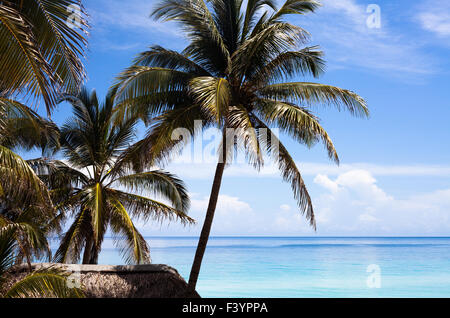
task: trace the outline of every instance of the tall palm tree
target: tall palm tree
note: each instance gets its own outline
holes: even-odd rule
[[[146,137],[129,152],[129,156],[135,156],[135,165],[139,167],[167,161],[173,151],[183,146],[187,140],[171,140],[172,132],[179,127],[183,127],[196,134],[194,119],[201,119],[205,125],[219,127],[224,133],[208,206],[189,280],[190,290],[195,289],[213,219],[225,166],[231,163],[231,152],[234,142],[225,143],[228,128],[240,129],[238,148],[244,151],[249,162],[257,168],[262,167],[264,152],[277,163],[284,180],[290,183],[299,207],[314,228],[315,222],[312,203],[301,175],[292,157],[282,143],[271,133],[270,128],[276,126],[300,143],[310,146],[318,141],[322,141],[326,147],[330,158],[338,163],[338,156],[330,138],[310,109],[314,105],[332,105],[356,115],[369,116],[365,100],[351,91],[323,84],[307,82],[286,82],[298,75],[320,76],[324,68],[321,51],[315,46],[306,46],[309,36],[307,31],[284,20],[287,15],[312,13],[321,4],[315,0],[288,0],[278,9],[274,0],[249,0],[245,8],[242,0],[163,0],[153,12],[153,17],[166,21],[173,20],[179,23],[189,39],[189,44],[181,53],[158,46],[154,46],[136,58],[133,65],[120,74],[116,82],[118,112],[131,116],[139,116],[151,125]]]
[[[109,227],[127,262],[146,263],[150,261],[148,245],[132,221],[133,217],[145,220],[177,219],[184,223],[194,222],[185,214],[189,207],[189,198],[183,182],[171,174],[161,170],[152,170],[136,173],[132,171],[127,157],[123,155],[135,137],[135,118],[116,123],[113,111],[113,97],[110,93],[101,106],[97,98],[96,92],[89,93],[85,88],[76,96],[70,95],[65,96],[60,100],[72,103],[74,116],[61,129],[61,148],[65,161],[40,159],[30,163],[53,192],[53,201],[63,217],[69,212],[73,218],[73,223],[61,239],[60,246],[55,255],[55,262],[78,262],[84,249],[82,260],[84,264],[96,264],[105,233]],[[156,199],[149,198],[146,194],[155,195]],[[157,199],[166,200],[168,204]]]
[[[10,286],[6,288],[6,274],[16,262],[17,250],[21,250],[20,242],[17,239],[17,232],[26,233],[31,236],[37,235],[32,225],[23,222],[19,224],[0,225],[0,298],[20,298],[37,296],[44,297],[64,297],[79,298],[85,296],[80,288],[72,287],[67,284],[67,273],[52,269],[40,270],[28,273],[24,278],[16,282]]]

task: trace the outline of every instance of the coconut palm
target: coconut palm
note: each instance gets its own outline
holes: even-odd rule
[[[57,127],[52,123],[42,118],[29,108],[17,101],[0,98],[0,169],[1,173],[0,182],[0,225],[19,223],[33,224],[43,231],[47,232],[57,229],[51,225],[51,221],[57,215],[52,205],[48,191],[45,185],[34,172],[32,168],[21,157],[14,153],[14,149],[19,149],[29,150],[35,147],[41,148],[44,154],[51,153],[58,145],[58,134]],[[33,244],[22,231],[18,230],[16,234],[24,237],[21,244],[22,250],[21,257],[26,257],[29,262],[32,255],[39,256],[46,252],[46,244]],[[41,236],[35,243],[44,242]]]
[[[17,97],[36,100],[42,98],[48,111],[54,107],[56,97],[60,90],[76,91],[84,78],[84,67],[80,60],[87,43],[84,35],[88,27],[85,17],[85,12],[80,2],[76,0],[57,0],[53,1],[33,0],[23,0],[19,1],[0,1],[0,152],[0,201],[4,203],[4,198],[8,198],[8,205],[12,201],[24,204],[31,203],[49,205],[50,201],[46,188],[23,159],[12,150],[23,145],[27,148],[38,146],[48,148],[55,145],[51,125],[38,116],[34,111],[17,101]],[[76,20],[77,27],[73,28],[73,21]]]
[[[90,93],[84,88],[77,96],[65,95],[60,101],[67,101],[72,104],[74,116],[61,129],[61,148],[65,161],[39,159],[30,163],[53,192],[53,201],[63,216],[72,216],[73,223],[62,237],[59,248],[55,254],[55,262],[78,262],[84,249],[82,260],[84,264],[96,264],[103,240],[108,227],[114,235],[115,241],[120,247],[127,262],[146,263],[150,261],[148,245],[134,224],[133,218],[162,220],[163,219],[177,219],[186,224],[194,221],[186,215],[189,205],[189,198],[183,182],[170,173],[160,170],[151,170],[135,173],[130,168],[130,164],[123,155],[134,139],[136,119],[129,119],[117,124],[113,113],[113,99],[111,93],[107,96],[103,104],[99,103],[95,90]],[[156,199],[150,198],[145,194],[155,194]]]
[[[0,227],[0,298],[46,297],[66,297],[79,298],[85,296],[80,288],[72,287],[67,284],[67,273],[52,269],[40,270],[28,273],[25,277],[9,286],[7,286],[7,280],[8,272],[17,261],[17,252],[21,250],[20,242],[17,239],[18,232],[26,233],[31,237],[38,235],[34,226],[22,221],[21,223],[2,225]]]
[[[369,116],[365,100],[351,91],[332,86],[310,82],[289,82],[288,80],[299,75],[318,77],[324,70],[322,53],[317,46],[306,46],[310,35],[304,29],[285,21],[286,15],[311,13],[321,4],[314,0],[288,0],[278,9],[274,0],[248,0],[245,8],[242,0],[162,0],[152,14],[157,19],[166,21],[173,20],[180,24],[190,43],[181,53],[158,46],[154,46],[136,58],[133,65],[119,75],[115,87],[117,91],[117,109],[121,115],[141,117],[146,123],[151,125],[146,137],[129,152],[129,156],[134,157],[136,168],[168,161],[171,155],[185,144],[186,140],[171,140],[172,133],[176,128],[183,127],[196,134],[194,119],[202,120],[204,125],[219,127],[223,132],[223,139],[206,214],[189,280],[191,291],[195,288],[213,220],[223,174],[226,165],[231,163],[234,141],[227,143],[228,129],[237,129],[237,148],[245,153],[249,163],[258,168],[262,166],[264,154],[273,159],[277,164],[284,180],[290,183],[300,210],[315,229],[315,221],[312,203],[301,174],[289,152],[269,129],[276,127],[300,143],[309,146],[320,140],[324,143],[331,159],[338,162],[338,155],[329,136],[311,111],[312,105],[332,105],[356,115]]]

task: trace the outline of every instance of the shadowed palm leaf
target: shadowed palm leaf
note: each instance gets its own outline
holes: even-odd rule
[[[57,229],[49,224],[55,215],[48,190],[45,185],[39,178],[25,160],[12,151],[15,148],[30,149],[34,147],[42,148],[44,153],[49,153],[58,147],[58,131],[55,125],[43,119],[30,109],[18,102],[0,97],[0,169],[1,173],[0,184],[0,221],[3,217],[5,222],[24,222],[49,226],[49,230]],[[25,256],[30,256],[31,250],[39,251],[39,247],[31,245],[26,250]]]
[[[68,273],[52,269],[40,270],[28,273],[25,277],[8,288],[3,287],[6,279],[4,276],[16,262],[16,252],[20,247],[20,241],[17,240],[17,231],[34,232],[33,227],[25,223],[12,225],[2,225],[0,221],[0,297],[7,298],[45,297],[49,297],[68,298],[66,297],[76,298],[85,297],[80,288],[68,287],[67,280]],[[32,236],[37,233],[27,233]]]
[[[49,112],[53,107],[59,90],[76,91],[85,76],[84,68],[80,59],[87,44],[84,34],[88,27],[85,17],[86,15],[83,8],[77,0],[23,0],[19,1],[1,1],[0,6],[0,49],[2,53],[0,57],[0,96],[10,96],[20,93],[29,94],[35,98],[43,97]],[[73,20],[77,20],[77,27],[72,27]]]

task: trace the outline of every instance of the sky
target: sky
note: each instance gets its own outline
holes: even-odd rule
[[[340,167],[329,161],[324,147],[319,144],[310,149],[296,143],[285,136],[280,136],[300,168],[313,201],[317,223],[317,231],[313,230],[298,210],[289,185],[283,182],[276,168],[269,163],[259,172],[244,164],[235,164],[226,169],[211,235],[260,236],[448,236],[450,232],[450,28],[450,2],[435,0],[412,1],[342,0],[322,0],[323,5],[316,13],[305,16],[290,16],[289,21],[311,32],[311,45],[319,45],[325,54],[327,72],[315,81],[355,91],[367,101],[371,114],[369,119],[356,118],[347,113],[319,105],[313,109],[334,141],[341,160]],[[182,50],[188,43],[176,24],[155,22],[149,16],[156,2],[148,0],[90,0],[85,2],[92,26],[86,62],[88,76],[87,87],[96,89],[99,96],[104,96],[118,73],[128,66],[137,54],[156,44],[175,50]],[[138,227],[145,236],[176,235],[183,236],[198,235],[205,214],[215,166],[214,160],[199,160],[195,163],[173,163],[165,168],[181,177],[188,186],[192,202],[190,216],[197,220],[197,225],[185,227],[173,222],[159,224],[138,222]],[[63,123],[70,115],[70,107],[62,103],[52,117],[58,123]],[[210,142],[204,137],[203,146]],[[146,131],[142,126],[139,135]]]

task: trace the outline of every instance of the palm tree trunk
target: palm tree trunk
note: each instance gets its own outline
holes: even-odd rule
[[[89,264],[98,264],[98,258],[100,250],[96,245],[95,243],[93,244],[92,245],[91,255],[90,259]]]
[[[205,251],[209,237],[212,224],[215,212],[222,179],[225,166],[225,159],[223,162],[219,162],[217,165],[214,179],[208,206],[206,214],[204,223],[202,229],[199,240],[190,274],[188,285],[188,292],[192,293],[196,291],[195,290],[201,266],[202,261]]]
[[[93,241],[92,239],[87,239],[83,256],[82,264],[90,264],[91,254],[92,249]]]

